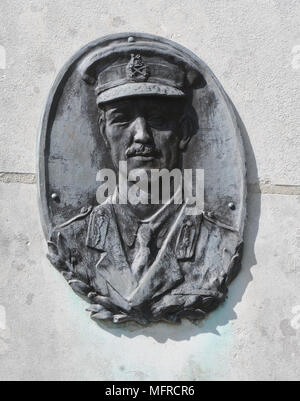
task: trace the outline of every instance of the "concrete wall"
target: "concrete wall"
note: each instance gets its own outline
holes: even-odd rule
[[[1,0],[0,5],[0,230],[0,380],[109,380],[217,380],[294,380],[300,378],[300,81],[300,2],[296,0],[129,0],[50,0]],[[100,328],[90,320],[83,301],[73,294],[45,258],[46,248],[40,227],[35,184],[35,143],[40,116],[51,85],[58,71],[73,53],[88,42],[100,36],[121,31],[141,31],[164,36],[188,47],[204,60],[217,76],[235,105],[247,129],[249,138],[244,138],[247,155],[249,191],[249,213],[245,238],[246,244],[242,272],[233,284],[227,302],[205,321],[197,325],[186,322],[180,327],[161,324],[140,329],[131,325],[116,328],[112,326]]]

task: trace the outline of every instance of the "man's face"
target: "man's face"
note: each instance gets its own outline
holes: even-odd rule
[[[166,169],[170,170],[179,167],[180,138],[179,123],[183,113],[183,102],[179,100],[156,97],[143,98],[136,97],[134,98],[115,101],[105,105],[105,130],[104,134],[109,144],[114,165],[118,167],[120,161],[127,161],[128,172],[135,169]]]

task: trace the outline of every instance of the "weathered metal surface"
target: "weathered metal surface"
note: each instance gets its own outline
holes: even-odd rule
[[[245,158],[235,111],[220,84],[206,65],[188,50],[168,40],[150,35],[131,33],[110,36],[91,43],[74,56],[60,74],[49,96],[42,122],[39,143],[39,183],[40,205],[45,235],[49,243],[49,259],[64,276],[73,290],[90,302],[92,317],[97,320],[112,320],[116,323],[132,320],[142,323],[163,320],[179,322],[181,318],[200,319],[219,305],[226,297],[228,285],[238,272],[241,254],[246,207]],[[99,184],[96,180],[97,172],[104,168],[118,169],[118,161],[127,159],[131,168],[143,167],[146,155],[149,168],[205,169],[205,208],[197,217],[187,214],[185,205],[168,205],[157,212],[149,208],[114,205],[111,199],[103,205],[97,205],[96,194]],[[161,109],[168,124],[168,128],[156,122],[150,134],[141,122],[154,109]],[[117,109],[133,121],[130,130],[123,121],[115,122],[113,115]],[[178,128],[178,115],[181,111],[186,123]],[[176,131],[181,131],[180,138],[173,139]]]

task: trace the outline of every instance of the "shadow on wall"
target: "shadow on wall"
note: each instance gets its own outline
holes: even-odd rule
[[[215,311],[210,314],[205,320],[198,322],[192,322],[185,320],[179,325],[163,323],[157,323],[144,327],[134,323],[126,323],[118,327],[112,323],[97,323],[100,327],[113,335],[118,337],[125,336],[129,338],[140,336],[152,337],[159,343],[165,343],[170,339],[174,341],[185,341],[190,339],[203,333],[211,333],[216,335],[220,335],[218,328],[227,325],[230,321],[238,319],[238,317],[234,309],[239,302],[241,302],[245,291],[248,285],[252,280],[251,268],[257,264],[254,250],[255,248],[255,243],[259,227],[259,222],[261,211],[261,194],[259,193],[254,196],[248,195],[247,208],[248,212],[244,236],[244,247],[242,265],[242,269],[237,277],[230,286],[227,300]],[[258,174],[255,156],[245,127],[235,107],[228,97],[228,99],[236,114],[237,120],[243,139],[248,169],[251,167],[251,176],[258,182]]]

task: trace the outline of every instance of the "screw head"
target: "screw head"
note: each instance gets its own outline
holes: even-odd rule
[[[52,200],[57,201],[59,200],[59,195],[57,193],[53,193],[51,196]]]
[[[232,202],[231,201],[228,205],[229,209],[233,210],[232,211],[236,210],[236,207],[234,203]]]
[[[131,36],[131,37],[128,38],[128,43],[134,43],[135,42],[135,38]]]

